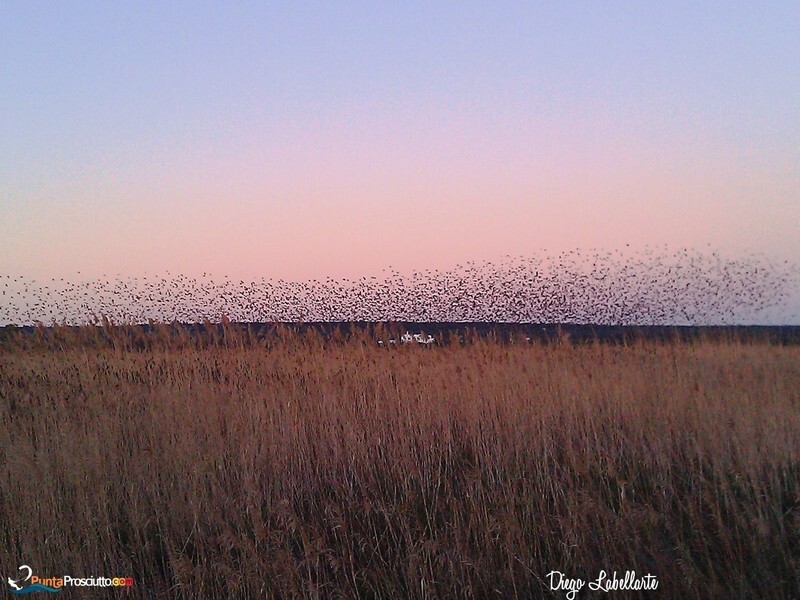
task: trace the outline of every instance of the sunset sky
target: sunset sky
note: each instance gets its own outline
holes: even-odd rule
[[[0,273],[30,277],[170,272],[293,279],[356,276],[394,269],[448,268],[465,261],[575,248],[706,247],[734,255],[755,251],[800,263],[800,2],[307,3],[303,2],[9,2],[3,3],[0,36]]]

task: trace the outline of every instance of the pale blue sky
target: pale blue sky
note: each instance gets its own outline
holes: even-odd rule
[[[0,37],[0,272],[40,275],[117,272],[133,274],[163,268],[192,274],[207,270],[234,275],[296,278],[371,274],[388,265],[401,268],[449,267],[459,262],[575,247],[621,248],[627,245],[711,246],[728,253],[759,251],[800,262],[800,2],[309,3],[297,2],[18,2],[2,2]],[[411,245],[397,232],[420,229],[430,232]]]

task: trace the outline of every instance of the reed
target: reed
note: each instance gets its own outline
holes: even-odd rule
[[[324,337],[283,328],[263,340],[234,330],[229,323],[194,336],[162,324],[145,335],[140,328],[107,324],[97,327],[42,329],[33,335],[4,337],[0,352],[0,563],[9,571],[25,563],[44,573],[135,577],[127,598],[233,598],[262,597],[341,598],[565,597],[549,589],[547,574],[553,570],[586,580],[603,570],[656,575],[660,585],[652,597],[710,598],[798,597],[800,588],[800,348],[726,340],[632,344],[508,343],[474,337],[466,343],[435,347],[379,347],[367,336]]]

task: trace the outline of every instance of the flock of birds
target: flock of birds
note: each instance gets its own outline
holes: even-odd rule
[[[395,271],[355,280],[331,278],[299,282],[265,279],[251,281],[170,275],[71,281],[62,279],[34,280],[20,276],[0,275],[0,324],[79,324],[96,322],[103,317],[119,323],[219,321],[222,315],[235,322],[333,322],[340,321],[564,323],[587,323],[605,325],[727,325],[768,319],[770,310],[780,309],[798,288],[798,267],[788,262],[776,262],[758,254],[736,259],[687,249],[670,253],[649,249],[630,258],[621,252],[575,251],[464,264],[448,271],[422,271],[404,275]]]

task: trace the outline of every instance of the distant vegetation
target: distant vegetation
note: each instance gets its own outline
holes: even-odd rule
[[[30,564],[43,573],[133,576],[136,583],[124,597],[160,598],[335,597],[347,598],[566,597],[549,591],[547,574],[554,570],[585,579],[616,570],[656,575],[660,587],[645,597],[704,598],[774,598],[800,596],[800,347],[726,340],[657,343],[643,340],[625,344],[507,343],[473,335],[462,344],[377,346],[373,335],[321,335],[281,328],[262,338],[247,337],[225,323],[193,338],[157,324],[148,344],[135,344],[135,330],[107,325],[6,336],[0,348],[0,565]]]

